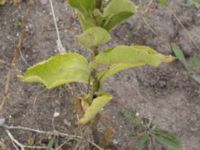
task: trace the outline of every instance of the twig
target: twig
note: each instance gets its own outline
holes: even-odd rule
[[[52,0],[49,0],[51,8],[53,18],[55,27],[56,28],[57,38],[58,38],[57,41],[57,48],[59,52],[60,54],[61,52],[61,54],[66,52],[66,51],[62,44],[59,32],[57,23],[56,19],[53,5]]]
[[[180,26],[181,26],[188,36],[191,41],[198,50],[200,50],[200,48],[193,39],[193,36],[192,35],[186,28],[182,23],[181,21],[174,12],[168,5],[167,7],[169,12],[171,12],[171,13],[177,21]]]
[[[5,128],[5,130],[16,130],[14,129],[19,130],[21,130],[33,132],[41,134],[51,135],[63,137],[66,137],[70,139],[79,139],[85,141],[89,143],[95,147],[99,150],[105,150],[93,142],[84,138],[84,137],[79,136],[75,135],[71,135],[66,133],[64,133],[57,131],[51,132],[53,131],[44,131],[30,128],[26,127],[18,126],[10,126],[3,124],[5,125],[0,126],[1,127]],[[32,147],[24,146],[28,148],[34,148]],[[19,145],[16,143],[15,143],[15,144]]]
[[[24,150],[24,145],[23,145],[14,138],[12,134],[11,134],[9,130],[5,129],[7,130],[5,130],[7,134],[10,138],[12,142],[15,142],[13,143],[20,147],[21,150]],[[16,147],[16,149],[17,149],[17,148]]]
[[[48,147],[40,146],[27,146],[22,144],[17,140],[14,138],[10,131],[6,129],[7,130],[5,130],[7,134],[10,138],[13,143],[14,144],[15,144],[20,147],[21,150],[26,150],[23,148],[36,149],[48,149]],[[15,147],[16,149],[18,148],[16,147]]]
[[[30,67],[31,66],[26,60],[23,55],[21,51],[21,48],[19,52],[22,59],[25,64]]]
[[[58,150],[62,148],[65,144],[69,142],[69,140],[68,140],[64,142],[59,146],[54,150]],[[71,139],[70,138],[70,140],[71,140]]]
[[[13,58],[7,74],[7,78],[5,82],[4,92],[4,96],[3,97],[0,101],[0,110],[2,109],[5,103],[9,96],[9,89],[11,77],[13,69],[13,67],[14,67],[19,53],[22,46],[23,41],[25,37],[27,20],[28,17],[31,9],[32,4],[32,0],[29,0],[27,9],[26,10],[25,16],[23,20],[23,24],[24,24],[21,30],[21,34],[18,42],[14,52],[13,54]]]
[[[6,62],[5,61],[0,59],[0,63],[5,64]]]

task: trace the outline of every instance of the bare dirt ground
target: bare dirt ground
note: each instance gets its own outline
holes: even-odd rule
[[[9,97],[6,101],[4,106],[0,111],[0,117],[6,118],[6,123],[10,125],[18,125],[48,131],[53,131],[52,118],[55,110],[61,114],[54,121],[54,128],[60,131],[71,134],[77,133],[76,117],[73,112],[68,95],[68,91],[64,87],[46,91],[42,85],[34,84],[27,84],[20,81],[15,75],[22,74],[29,66],[46,59],[56,53],[56,41],[57,39],[53,23],[49,2],[44,0],[35,0],[31,6],[28,6],[28,1],[24,1],[18,6],[7,5],[0,7],[0,60],[3,60],[9,64],[13,61],[13,57],[22,32],[20,23],[23,22],[28,7],[32,7],[26,19],[25,36],[19,54],[16,58],[15,65],[12,70],[9,86]],[[106,89],[114,95],[112,102],[105,108],[103,113],[111,118],[113,127],[115,130],[114,141],[120,150],[134,150],[138,139],[129,134],[133,127],[121,114],[122,110],[127,110],[139,113],[141,117],[150,118],[156,126],[160,128],[176,134],[180,138],[184,150],[200,150],[200,85],[190,79],[181,63],[176,61],[170,64],[162,65],[158,68],[153,68],[145,67],[128,70],[118,74],[111,78],[105,83]],[[195,54],[200,59],[200,10],[190,7],[186,7],[184,0],[180,0],[170,1],[167,8],[161,7],[155,2],[143,1],[135,1],[140,7],[139,12],[112,32],[113,40],[106,46],[115,46],[119,44],[125,44],[129,45],[138,44],[142,44],[150,46],[165,54],[172,54],[170,43],[175,42],[182,48],[188,60]],[[86,51],[81,51],[82,47],[75,41],[75,35],[82,33],[76,16],[73,10],[69,8],[64,0],[58,0],[54,2],[55,11],[60,31],[62,41],[65,47],[70,51],[86,54]],[[46,144],[49,137],[38,135],[31,133],[14,131],[13,134],[20,142],[28,144]],[[0,96],[3,98],[7,79],[7,75],[10,69],[9,65],[0,63]],[[6,148],[2,149],[13,150],[12,145],[4,130],[0,130],[0,142],[5,144]],[[200,68],[198,68],[195,73],[200,74]],[[161,146],[158,150],[164,150]]]

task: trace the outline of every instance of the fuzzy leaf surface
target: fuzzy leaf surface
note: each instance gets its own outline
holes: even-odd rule
[[[106,20],[103,26],[106,30],[110,31],[111,30],[118,25],[134,14],[137,10],[137,6],[133,4],[130,0],[113,0],[104,8],[104,12],[103,15],[106,19],[104,20]]]
[[[144,65],[141,63],[137,63],[139,64],[120,64],[112,65],[108,68],[110,69],[106,69],[98,72],[97,74],[98,80],[99,78],[101,82],[104,82],[106,79],[119,72],[133,67],[138,67]]]
[[[95,0],[68,0],[68,2],[70,5],[71,6],[78,10],[85,15],[88,15],[89,14],[94,10],[95,6]]]
[[[103,72],[104,71],[100,71],[97,75],[97,77],[101,78],[101,81],[103,81],[109,77],[119,72],[120,71],[133,67],[136,67],[145,65],[149,65],[155,67],[156,67],[162,63],[164,63],[162,62],[168,63],[174,60],[174,57],[170,55],[168,56],[163,55],[148,47],[144,46],[119,46],[115,48],[114,48],[102,53],[96,56],[94,63],[93,61],[93,66],[96,67],[103,65],[108,65],[110,66],[108,70]]]
[[[84,31],[85,30],[86,30],[90,28],[95,26],[95,23],[92,18],[88,17],[86,18],[82,13],[78,12],[78,15],[80,23]]]
[[[85,112],[84,116],[82,116],[84,117],[80,119],[79,123],[83,125],[87,124],[88,122],[92,120],[101,109],[108,103],[109,103],[112,98],[112,95],[108,94],[104,94],[94,99],[92,103],[87,109]]]
[[[103,26],[106,30],[110,31],[116,27],[118,25],[127,19],[134,14],[131,12],[121,12],[117,14],[112,16],[113,17],[108,18],[106,22]]]
[[[94,48],[94,47],[102,45],[109,41],[111,38],[110,34],[104,29],[100,27],[92,27],[90,28],[82,33],[82,34],[78,36],[78,39],[81,44],[85,47],[91,49],[89,48]]]
[[[42,83],[49,89],[50,89],[63,84],[73,82],[80,82],[87,83],[90,75],[90,68],[86,58],[81,55],[74,53],[66,53],[68,54],[57,55],[48,59],[48,60],[42,62],[31,67],[27,70],[23,76],[19,76],[20,79],[25,82],[37,82]]]
[[[105,17],[114,15],[118,14],[122,12],[130,12],[135,13],[137,11],[137,7],[134,3],[129,0],[111,0],[111,2],[104,8],[104,12],[103,14]]]

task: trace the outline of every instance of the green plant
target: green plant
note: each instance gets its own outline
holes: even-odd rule
[[[185,68],[188,73],[189,76],[195,81],[200,84],[200,76],[199,76],[195,74],[195,70],[198,66],[198,61],[196,57],[194,56],[192,57],[191,62],[188,62],[185,57],[182,51],[178,45],[174,43],[172,43],[171,46],[174,53],[178,60],[183,64]]]
[[[187,6],[194,7],[198,9],[200,8],[200,0],[187,0],[186,3]]]
[[[100,46],[108,42],[111,38],[109,31],[113,30],[118,25],[134,14],[138,8],[129,0],[112,0],[108,2],[103,0],[67,0],[71,7],[75,8],[78,14],[81,25],[84,31],[81,35],[77,36],[78,41],[86,48],[88,49],[91,55],[90,59],[88,60],[82,55],[75,53],[70,53],[60,54],[52,57],[47,60],[33,66],[27,70],[23,76],[21,75],[18,77],[25,82],[39,82],[44,84],[49,90],[63,84],[74,82],[84,83],[88,87],[88,91],[84,95],[78,102],[80,104],[79,113],[81,109],[79,124],[84,125],[91,125],[93,130],[95,130],[99,120],[99,112],[112,98],[111,94],[104,93],[103,88],[103,84],[106,79],[120,71],[130,68],[148,65],[153,67],[157,67],[162,63],[168,63],[174,60],[173,55],[165,56],[146,46],[128,46],[122,45],[104,50],[102,50]]]
[[[156,145],[154,144],[159,143],[162,145],[166,148],[170,150],[182,150],[180,143],[176,136],[166,131],[162,130],[159,129],[152,125],[150,121],[147,119],[142,119],[137,116],[133,113],[128,111],[123,111],[122,113],[125,118],[127,119],[137,127],[137,131],[134,131],[134,134],[139,137],[140,140],[139,141],[136,148],[138,150],[154,150]]]
[[[167,0],[157,0],[158,3],[162,6],[166,6],[167,4]]]

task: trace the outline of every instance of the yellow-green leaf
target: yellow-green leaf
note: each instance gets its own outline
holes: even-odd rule
[[[119,64],[111,65],[110,67],[98,72],[97,75],[98,79],[102,82],[106,80],[106,79],[119,72],[123,70],[125,70],[129,68],[141,66],[143,65],[143,63],[139,63],[137,64]]]
[[[80,23],[84,31],[85,30],[86,30],[92,27],[96,26],[94,20],[92,18],[88,17],[86,18],[82,13],[78,12],[78,15]]]
[[[0,5],[4,5],[6,2],[6,0],[0,0]]]
[[[68,54],[57,55],[53,57],[52,57],[47,60],[35,65],[27,70],[23,76],[19,76],[20,79],[25,82],[37,82],[42,83],[49,89],[50,89],[63,84],[73,82],[80,82],[87,83],[90,75],[90,68],[86,58],[81,55],[74,53],[66,53]]]
[[[89,15],[94,10],[95,6],[95,0],[68,0],[68,3],[73,7],[78,10],[85,15]]]
[[[80,119],[79,123],[83,125],[86,124],[91,121],[102,108],[112,99],[112,95],[108,94],[104,94],[94,99],[92,103],[87,109],[83,117],[83,118]]]
[[[103,13],[105,17],[118,14],[122,12],[130,12],[135,13],[137,11],[137,7],[134,3],[129,0],[111,0],[111,1],[104,9],[104,13]]]
[[[97,56],[96,57],[94,63],[93,61],[93,65],[97,67],[98,66],[105,64],[109,65],[120,64],[127,64],[138,65],[136,64],[147,65],[145,64],[156,67],[162,63],[163,62],[168,63],[174,60],[174,57],[170,55],[168,56],[163,55],[148,47],[144,46],[118,46],[118,47],[102,53]]]
[[[71,6],[77,10],[80,22],[83,29],[85,30],[92,26],[95,26],[95,22],[93,18],[93,11],[95,8],[95,0],[68,0],[68,2],[70,5]]]
[[[111,17],[107,17],[106,21],[103,25],[103,26],[106,30],[110,31],[116,27],[118,25],[124,21],[128,18],[134,14],[131,12],[122,12],[120,13],[119,13],[115,15],[114,15]]]
[[[111,38],[110,34],[104,29],[100,27],[92,27],[90,28],[82,33],[82,34],[78,36],[78,39],[81,44],[85,47],[90,49],[95,47],[98,46],[102,45],[109,41]]]
[[[105,18],[105,22],[103,26],[105,29],[109,31],[115,27],[119,24],[121,23],[131,16],[137,11],[137,7],[134,3],[129,0],[112,0],[104,9],[103,15]]]

